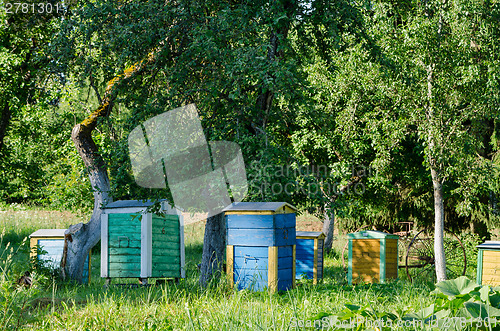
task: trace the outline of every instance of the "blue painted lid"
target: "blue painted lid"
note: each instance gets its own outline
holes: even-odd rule
[[[485,242],[481,244],[476,246],[477,248],[482,249],[495,249],[500,250],[500,241],[485,241]]]
[[[284,207],[287,207],[296,212],[297,208],[285,202],[235,202],[230,205],[223,210],[224,212],[231,211],[231,212],[236,211],[266,211],[275,212]]]

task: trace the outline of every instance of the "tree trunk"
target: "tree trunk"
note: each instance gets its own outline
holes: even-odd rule
[[[202,287],[206,287],[211,279],[219,276],[223,267],[224,259],[224,252],[226,241],[226,230],[224,213],[220,213],[208,218],[205,227],[202,260],[200,271],[200,277],[199,282]]]
[[[334,229],[334,213],[333,209],[327,208],[325,208],[324,216],[324,220],[323,227],[322,231],[325,235],[326,236],[324,244],[324,249],[325,253],[329,253],[330,252],[332,248]]]
[[[96,245],[100,238],[102,207],[113,200],[110,195],[110,185],[105,164],[101,157],[98,153],[98,149],[91,137],[92,130],[82,124],[79,124],[74,127],[72,134],[72,139],[89,173],[89,177],[94,193],[94,209],[90,220],[87,224],[80,223],[69,227],[65,234],[65,245],[64,256],[61,263],[64,277],[81,283],[85,258],[89,253],[90,249]]]
[[[2,149],[4,144],[4,140],[7,130],[10,121],[11,115],[10,107],[8,102],[6,102],[5,105],[1,111],[0,116],[0,152]]]
[[[439,175],[435,168],[431,166],[431,175],[433,184],[434,194],[434,207],[435,213],[434,236],[434,244],[435,266],[437,279],[437,283],[441,281],[446,280],[446,263],[444,251],[444,208],[443,187],[441,179],[440,180]]]
[[[112,102],[116,96],[118,86],[125,81],[133,77],[143,69],[145,65],[154,61],[154,52],[149,53],[146,59],[138,62],[131,66],[125,69],[123,74],[116,77],[108,82],[103,98],[100,98],[100,106],[81,123],[76,125],[73,129],[71,137],[81,158],[89,174],[90,181],[94,194],[94,209],[90,220],[87,224],[80,223],[69,227],[65,234],[65,243],[61,267],[63,273],[63,277],[80,282],[82,282],[83,267],[85,259],[91,249],[100,240],[101,221],[102,207],[113,200],[110,195],[110,184],[105,163],[101,156],[98,152],[98,148],[92,138],[92,132],[96,127],[99,118],[108,116],[112,108]]]

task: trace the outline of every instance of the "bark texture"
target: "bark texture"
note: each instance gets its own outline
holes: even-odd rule
[[[129,67],[120,75],[108,82],[104,95],[100,99],[100,105],[90,116],[73,128],[71,137],[79,154],[82,159],[87,170],[94,194],[94,207],[92,215],[88,223],[85,224],[81,223],[70,226],[65,233],[65,247],[61,264],[64,279],[65,277],[78,282],[82,282],[83,269],[85,258],[88,254],[90,250],[100,240],[101,223],[100,218],[103,211],[102,207],[113,200],[110,194],[110,184],[106,164],[99,153],[98,148],[92,138],[92,133],[96,127],[98,119],[102,117],[107,117],[111,111],[113,101],[116,96],[118,86],[141,71],[146,63],[151,62],[154,58],[153,53],[150,53],[147,59],[139,62]]]
[[[326,207],[325,206],[324,219],[322,231],[325,235],[326,236],[324,244],[324,249],[325,253],[329,253],[331,251],[332,247],[334,231],[334,212],[333,210]]]
[[[200,277],[199,282],[202,287],[206,287],[211,279],[220,275],[224,262],[224,251],[226,244],[226,230],[224,213],[221,213],[208,218],[205,227],[202,261],[200,271]]]
[[[435,224],[434,235],[434,244],[435,266],[436,270],[437,282],[441,281],[446,280],[446,262],[444,252],[444,209],[443,186],[439,178],[438,172],[433,168],[431,166],[431,173],[433,185],[434,193]]]

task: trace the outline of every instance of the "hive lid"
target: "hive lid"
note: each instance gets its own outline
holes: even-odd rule
[[[105,208],[106,209],[126,208],[137,207],[147,207],[152,206],[154,202],[150,200],[140,201],[142,200],[118,200],[120,201],[115,201],[106,205]]]
[[[348,234],[349,239],[398,239],[399,237],[398,235],[386,233],[385,232],[368,230]]]
[[[500,250],[500,241],[485,241],[485,242],[481,244],[476,246],[477,248],[484,249],[496,249]]]
[[[227,212],[272,212],[276,213],[285,212],[296,212],[297,210],[295,207],[285,202],[235,202],[228,206],[222,211]]]
[[[312,231],[296,231],[296,238],[306,239],[310,238],[311,239],[324,239],[325,237],[324,233],[320,231],[316,232]]]
[[[67,229],[40,229],[36,231],[29,236],[30,238],[41,237],[59,237],[64,238],[64,234],[66,230]]]

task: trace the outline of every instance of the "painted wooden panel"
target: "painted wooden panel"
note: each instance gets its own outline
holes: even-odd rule
[[[310,279],[314,279],[314,270],[315,246],[315,239],[297,239],[296,244],[296,273],[295,277],[298,279],[303,278]]]
[[[117,268],[110,268],[109,271],[109,277],[114,278],[132,278],[139,277],[140,272],[140,268],[138,269],[129,269],[131,270],[115,267]]]
[[[491,245],[492,247],[487,246],[488,243],[498,243],[489,241],[479,246],[480,248],[478,256],[478,284],[487,284],[493,286],[500,286],[500,251],[496,250],[499,245]],[[485,246],[488,250],[480,249]]]
[[[152,272],[151,277],[181,277],[181,259],[180,248],[179,225],[179,218],[175,215],[168,215],[164,217],[163,216],[153,215],[152,218]]]
[[[36,246],[38,245],[41,250],[43,254],[39,254],[37,257],[39,261],[45,261],[46,265],[51,268],[60,268],[64,247],[64,234],[59,238],[47,238],[39,237],[41,238],[34,237],[30,239],[31,250],[30,254],[36,254]],[[82,278],[85,282],[90,282],[90,253],[85,260]],[[47,232],[54,231],[64,232],[64,229],[48,229]],[[44,231],[45,229],[43,229],[38,231]]]
[[[106,277],[185,277],[184,262],[185,257],[184,249],[183,226],[182,215],[172,208],[166,202],[162,202],[162,211],[169,214],[157,214],[147,213],[146,207],[154,203],[150,201],[145,203],[139,201],[132,200],[128,201],[117,201],[108,205],[101,218],[101,241],[102,245],[101,264],[101,276]]]
[[[296,226],[296,215],[293,213],[289,213],[287,214],[278,214],[274,215],[276,226],[276,228],[291,228],[291,227],[295,228]]]
[[[295,214],[262,215],[247,215],[238,214],[234,215],[226,215],[227,229],[240,228],[255,229],[260,228],[284,228],[295,227],[296,221]]]
[[[134,214],[108,214],[108,273],[109,277],[139,277],[141,267],[141,218]]]
[[[267,289],[271,283],[274,290],[279,290],[293,287],[292,280],[292,268],[294,264],[293,253],[293,246],[270,247],[238,246],[228,246],[228,254],[232,254],[232,260],[229,256],[227,263],[232,262],[231,266],[227,267],[233,272],[232,283],[237,284],[237,289],[248,289],[256,291]],[[278,262],[271,262],[269,258],[269,252],[271,249],[275,255]],[[273,274],[268,274],[271,269]],[[272,279],[278,280],[273,282]]]
[[[234,246],[234,255],[235,257],[248,255],[261,258],[267,258],[268,256],[268,247],[260,246]]]
[[[387,279],[396,279],[398,276],[398,239],[386,239],[385,242],[385,277],[384,281]]]
[[[352,278],[349,282],[355,283],[359,281],[368,282],[376,281],[377,283],[380,279],[380,239],[350,239],[350,248],[351,250],[350,255],[352,270]]]
[[[499,261],[500,264],[500,251],[483,250],[483,261],[490,261],[492,262]]]
[[[178,266],[180,265],[180,257],[178,253],[176,252],[177,255],[157,255],[153,254],[152,257],[152,263],[155,264],[165,264],[167,265],[174,264]]]
[[[264,290],[268,288],[268,270],[239,269],[235,268],[234,273],[234,281],[237,286],[238,290],[247,289],[255,291],[259,291]],[[292,269],[282,269],[277,272],[278,278],[277,289],[278,291],[285,290],[292,288]]]
[[[322,279],[323,277],[323,268],[324,262],[323,257],[324,243],[324,239],[320,239],[322,240],[318,240],[318,279]]]
[[[483,275],[482,282],[482,284],[487,284],[491,286],[500,286],[500,276]]]
[[[129,254],[125,255],[121,255],[113,254],[114,255],[110,255],[108,260],[109,262],[124,263],[133,263],[140,264],[141,260],[141,256],[139,255],[133,255]]]
[[[38,259],[45,262],[49,266],[53,268],[59,268],[62,257],[64,245],[64,239],[39,239],[38,244],[39,246],[45,254],[39,255]]]
[[[250,246],[278,246],[295,245],[295,228],[278,228],[276,229],[228,229],[227,234],[227,245]]]
[[[282,246],[278,247],[278,256],[279,258],[284,257],[289,257],[293,256],[293,246]]]
[[[242,215],[236,214],[238,215],[226,215],[226,223],[227,229],[240,229],[238,228],[255,229],[260,228],[271,229],[276,227],[274,215]]]

